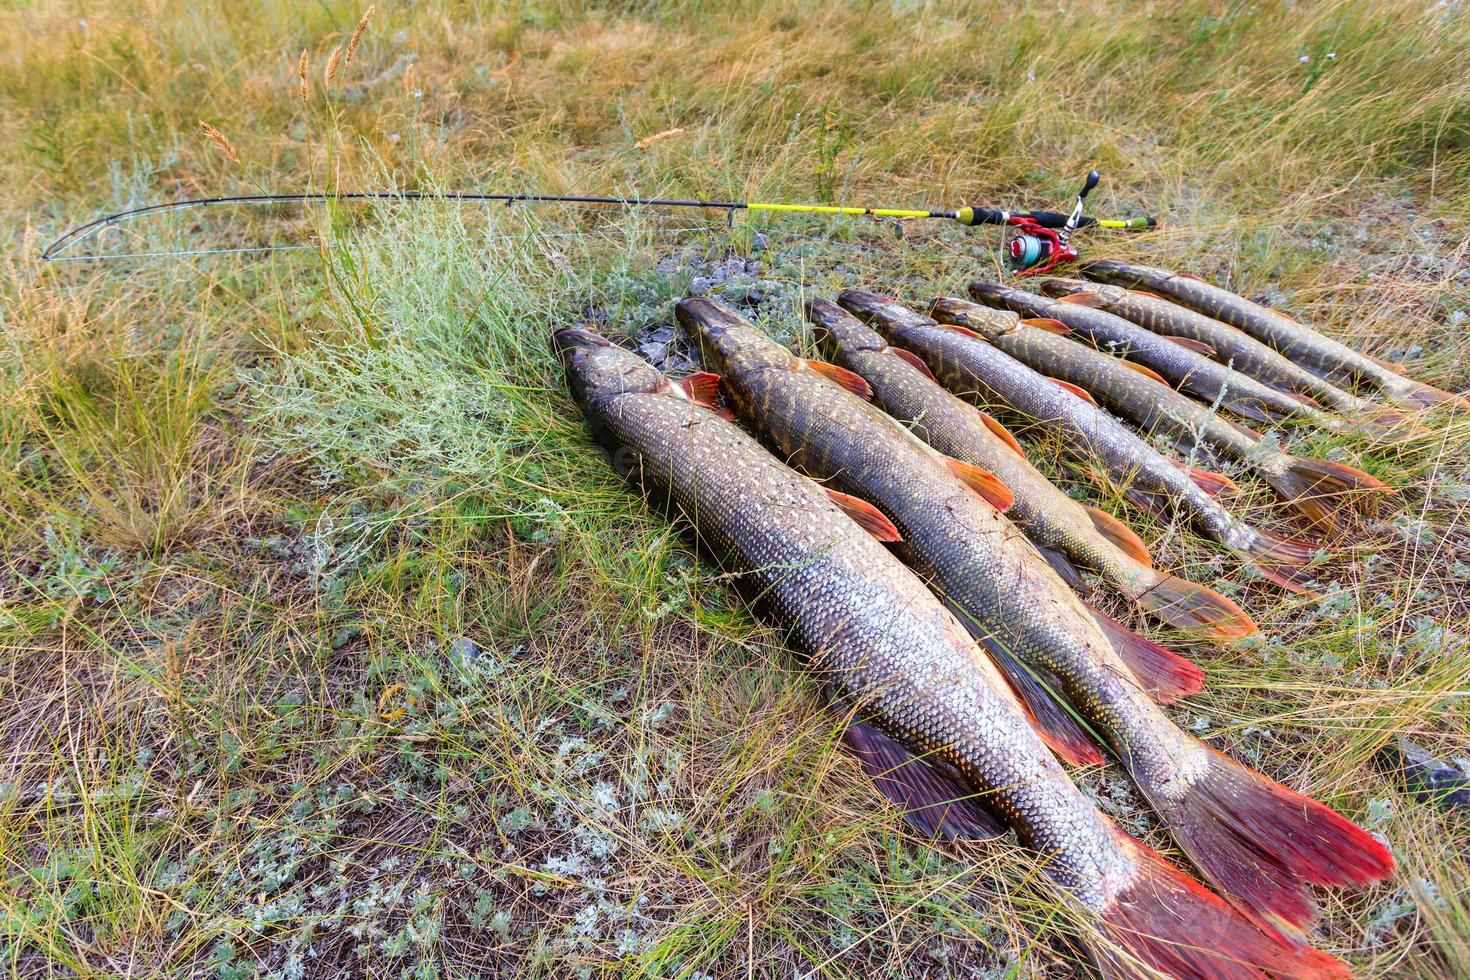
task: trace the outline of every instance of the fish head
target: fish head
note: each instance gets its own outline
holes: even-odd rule
[[[954,297],[940,297],[933,302],[931,312],[934,318],[941,323],[964,327],[985,339],[991,340],[1012,332],[1017,328],[1019,321],[1017,314],[1001,309],[993,309]]]
[[[1048,277],[1035,284],[1040,292],[1050,297],[1058,298],[1077,293],[1088,292],[1100,292],[1105,289],[1112,289],[1117,288],[1079,279],[1060,277]]]
[[[816,298],[805,302],[805,311],[808,319],[814,325],[820,342],[825,349],[838,355],[859,353],[865,351],[882,351],[888,347],[882,337],[847,310],[835,303],[824,299]]]
[[[553,349],[565,367],[573,398],[585,406],[628,392],[654,393],[670,387],[668,380],[655,368],[638,355],[616,345],[596,332],[580,327],[571,327],[555,331],[552,338]]]
[[[705,297],[696,296],[683,299],[675,307],[676,318],[680,324],[699,345],[704,369],[732,379],[738,379],[762,368],[775,367],[788,369],[798,360],[785,347],[771,339],[729,307]]]
[[[1165,270],[1113,260],[1089,260],[1082,265],[1082,270],[1089,278],[1116,285],[1134,288],[1159,289],[1167,280],[1174,278],[1172,274]]]
[[[1024,316],[1045,316],[1056,300],[1021,289],[995,282],[973,282],[968,287],[968,292],[975,302],[999,310],[1008,310]]]
[[[838,303],[845,309],[876,330],[890,342],[899,343],[912,339],[917,333],[935,326],[935,321],[928,316],[913,310],[887,295],[856,289],[848,289],[839,294]]]

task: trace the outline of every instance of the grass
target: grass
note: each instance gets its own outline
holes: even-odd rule
[[[379,5],[347,58],[362,10],[338,5],[37,3],[0,10],[0,159],[13,238],[1,279],[0,688],[8,704],[0,785],[0,969],[13,976],[773,976],[1067,976],[1076,971],[1008,845],[933,848],[911,838],[838,749],[814,685],[681,532],[646,512],[591,448],[544,343],[550,327],[591,318],[618,332],[670,319],[670,303],[730,252],[748,259],[723,294],[769,293],[765,323],[790,344],[810,341],[785,301],[862,283],[923,299],[995,267],[994,240],[947,226],[737,219],[450,206],[193,211],[110,229],[88,246],[99,252],[248,247],[322,240],[322,249],[40,264],[43,243],[94,212],[192,194],[369,187],[494,189],[869,202],[1055,205],[1091,165],[1105,172],[1100,209],[1160,214],[1165,227],[1146,238],[1086,237],[1085,248],[1189,270],[1275,302],[1443,387],[1467,384],[1470,21],[1462,7],[1398,3],[977,8],[929,4]],[[1232,593],[1263,623],[1264,638],[1232,650],[1193,646],[1211,686],[1172,714],[1214,744],[1384,833],[1401,863],[1395,881],[1360,895],[1327,896],[1319,941],[1371,977],[1464,975],[1470,968],[1464,816],[1419,802],[1374,759],[1400,733],[1447,757],[1470,755],[1466,428],[1463,419],[1395,451],[1304,432],[1292,444],[1364,467],[1400,488],[1403,505],[1352,539],[1321,602],[1286,598],[1255,583],[1196,537],[1111,502],[1170,565]],[[1118,820],[1163,846],[1138,797],[1108,770],[1078,777]],[[1273,520],[1271,500],[1256,492],[1251,514]]]

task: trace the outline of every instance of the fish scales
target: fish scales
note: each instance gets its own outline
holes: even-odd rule
[[[1418,409],[1446,402],[1470,409],[1470,400],[1405,377],[1382,362],[1361,353],[1303,323],[1192,276],[1180,275],[1161,269],[1108,260],[1086,263],[1082,271],[1085,276],[1160,294],[1176,303],[1241,329],[1307,369],[1326,376],[1343,375],[1368,382],[1399,404]]]
[[[849,518],[810,479],[794,472],[738,427],[676,395],[656,370],[621,348],[596,346],[571,336],[561,344],[574,350],[568,370],[584,380],[578,398],[593,430],[625,477],[635,481],[656,504],[686,516],[717,556],[767,608],[822,677],[846,701],[862,706],[891,737],[918,753],[937,755],[965,776],[1029,847],[1053,856],[1047,871],[1091,907],[1102,907],[1130,878],[1130,862],[1112,843],[1112,827],[1078,791],[1038,738],[1003,678],[954,615],[944,608],[920,579]]]
[[[1043,870],[1068,899],[1094,915],[1101,932],[1080,937],[1087,951],[1109,977],[1144,977],[1134,961],[1187,980],[1261,980],[1262,971],[1304,977],[1342,977],[1346,967],[1325,953],[1281,943],[1120,831],[1074,787],[1041,743],[997,672],[923,584],[837,508],[818,486],[779,463],[737,427],[697,405],[642,360],[583,329],[558,330],[554,344],[566,364],[573,395],[619,473],[642,488],[653,501],[682,513],[767,606],[842,699],[874,711],[885,730],[917,752],[932,750],[975,788],[1014,827],[1021,842],[1044,859]]]
[[[1225,409],[1256,421],[1269,422],[1292,417],[1309,420],[1328,429],[1341,429],[1345,422],[1196,351],[1191,350],[1104,308],[1042,296],[994,283],[971,283],[969,293],[979,302],[1002,307],[1024,316],[1054,318],[1099,349],[1149,367],[1183,391],[1210,403],[1218,400]],[[1074,280],[1048,279],[1039,284],[1042,290],[1053,295],[1072,295],[1093,289],[1118,289]]]
[[[950,393],[849,312],[834,303],[818,299],[807,303],[808,317],[826,333],[825,346],[834,352],[836,363],[866,378],[883,410],[907,424],[924,441],[942,453],[989,470],[1011,489],[1015,501],[1005,515],[1018,523],[1036,545],[1060,552],[1079,565],[1097,572],[1123,594],[1173,624],[1183,626],[1215,625],[1225,637],[1253,632],[1255,626],[1239,607],[1213,592],[1151,568],[1123,550],[1095,527],[1095,522],[1110,519],[1071,498],[1031,465],[1020,452],[992,429],[993,422],[976,407]]]

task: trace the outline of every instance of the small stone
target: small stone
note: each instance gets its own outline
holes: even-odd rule
[[[690,296],[701,296],[706,295],[715,284],[709,277],[703,276],[695,276],[691,282],[688,291]]]
[[[769,236],[764,233],[758,232],[753,235],[750,249],[754,252],[761,252],[766,250],[769,246]]]

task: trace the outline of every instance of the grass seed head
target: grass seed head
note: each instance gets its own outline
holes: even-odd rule
[[[217,129],[207,122],[200,120],[201,129],[206,138],[224,154],[228,159],[237,164],[241,163],[241,159],[237,151],[226,137]]]
[[[370,4],[364,11],[351,37],[346,50],[346,62],[351,62],[366,31],[371,17],[375,9],[375,4]]]

